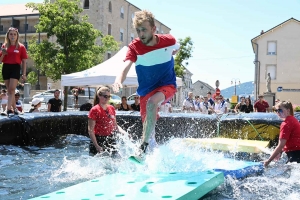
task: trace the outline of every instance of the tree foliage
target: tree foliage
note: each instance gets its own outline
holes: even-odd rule
[[[190,37],[186,37],[185,39],[179,39],[178,41],[180,44],[180,48],[175,57],[175,70],[176,76],[181,77],[183,77],[183,72],[185,68],[183,64],[184,60],[186,65],[187,64],[188,64],[187,60],[191,57],[192,57],[193,47],[193,43]]]
[[[92,24],[87,21],[88,17],[81,14],[83,9],[79,7],[80,3],[78,0],[56,0],[53,4],[48,1],[44,1],[44,3],[29,3],[25,6],[39,11],[40,15],[39,23],[34,27],[38,30],[36,32],[47,33],[48,40],[44,40],[37,44],[36,39],[29,41],[29,57],[34,60],[37,69],[38,69],[48,77],[55,81],[60,79],[62,74],[68,74],[84,70],[102,62],[104,57],[105,52],[118,50],[118,44],[112,36],[104,36],[99,30],[95,29]],[[66,110],[67,100],[67,95],[65,95],[64,110]],[[96,45],[96,40],[100,38],[101,40],[101,45]],[[67,86],[64,91],[67,91]]]
[[[27,82],[31,84],[31,85],[35,85],[37,83],[38,79],[36,72],[32,71],[28,73],[27,78]]]

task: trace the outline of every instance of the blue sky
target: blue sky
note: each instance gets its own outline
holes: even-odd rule
[[[254,55],[251,44],[251,39],[260,34],[261,30],[265,31],[283,22],[292,17],[300,20],[300,1],[296,0],[263,0],[190,0],[186,1],[172,0],[153,0],[149,1],[135,0],[127,0],[141,9],[147,9],[153,13],[157,19],[172,29],[171,34],[178,38],[183,38],[190,36],[194,43],[193,57],[188,60],[189,64],[187,67],[194,75],[192,77],[193,82],[200,80],[206,82],[215,88],[215,81],[220,80],[220,90],[231,86],[231,80],[238,79],[242,82],[254,81]],[[10,0],[9,3],[42,2],[39,0]],[[8,1],[0,1],[1,5]]]

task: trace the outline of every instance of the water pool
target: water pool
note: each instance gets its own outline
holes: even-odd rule
[[[182,139],[173,139],[164,145],[159,146],[147,159],[147,165],[143,166],[138,166],[131,163],[124,159],[112,160],[114,159],[99,157],[90,157],[88,154],[88,148],[89,138],[82,136],[69,134],[61,138],[53,144],[45,147],[38,147],[32,146],[28,147],[4,146],[0,146],[0,199],[8,200],[25,199],[35,197],[104,175],[116,172],[137,173],[148,173],[177,171],[178,172],[195,172],[210,169],[216,166],[223,166],[229,164],[223,161],[227,155],[205,151],[198,148],[188,148],[182,143]],[[291,169],[289,172],[279,175],[278,174],[284,166],[281,161],[278,168],[271,167],[263,175],[249,177],[239,180],[227,177],[225,183],[202,198],[206,200],[211,199],[229,200],[230,199],[300,199],[300,174],[298,165],[290,165]],[[132,148],[136,145],[125,140],[126,146],[121,146],[121,156],[125,158],[132,153]]]

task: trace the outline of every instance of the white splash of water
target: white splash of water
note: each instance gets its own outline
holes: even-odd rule
[[[161,145],[151,153],[146,156],[145,165],[137,165],[130,162],[127,158],[136,152],[139,143],[133,141],[127,136],[119,136],[117,147],[119,150],[120,157],[116,159],[98,155],[94,157],[83,155],[70,159],[65,157],[59,168],[53,171],[49,181],[52,182],[74,182],[78,183],[99,177],[106,174],[122,172],[122,173],[147,174],[167,172],[200,172],[220,167],[230,169],[242,165],[242,161],[236,160],[229,163],[224,152],[215,152],[210,150],[206,150],[194,145],[190,146],[185,143],[183,139],[176,138],[171,140],[163,145]],[[286,171],[287,165],[284,165],[284,158],[275,165],[273,164],[261,175],[255,175],[241,179],[235,179],[231,177],[226,177],[225,183],[209,194],[207,198],[220,199],[300,199],[300,173],[298,173],[300,169],[299,164],[293,164],[289,165]]]

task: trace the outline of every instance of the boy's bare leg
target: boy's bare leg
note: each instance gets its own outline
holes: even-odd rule
[[[149,142],[153,132],[155,131],[155,127],[157,119],[157,112],[159,105],[165,100],[165,96],[162,92],[158,92],[151,96],[147,102],[146,109],[147,109],[146,114],[145,120],[143,124],[143,128],[142,143],[141,150],[145,153]]]

